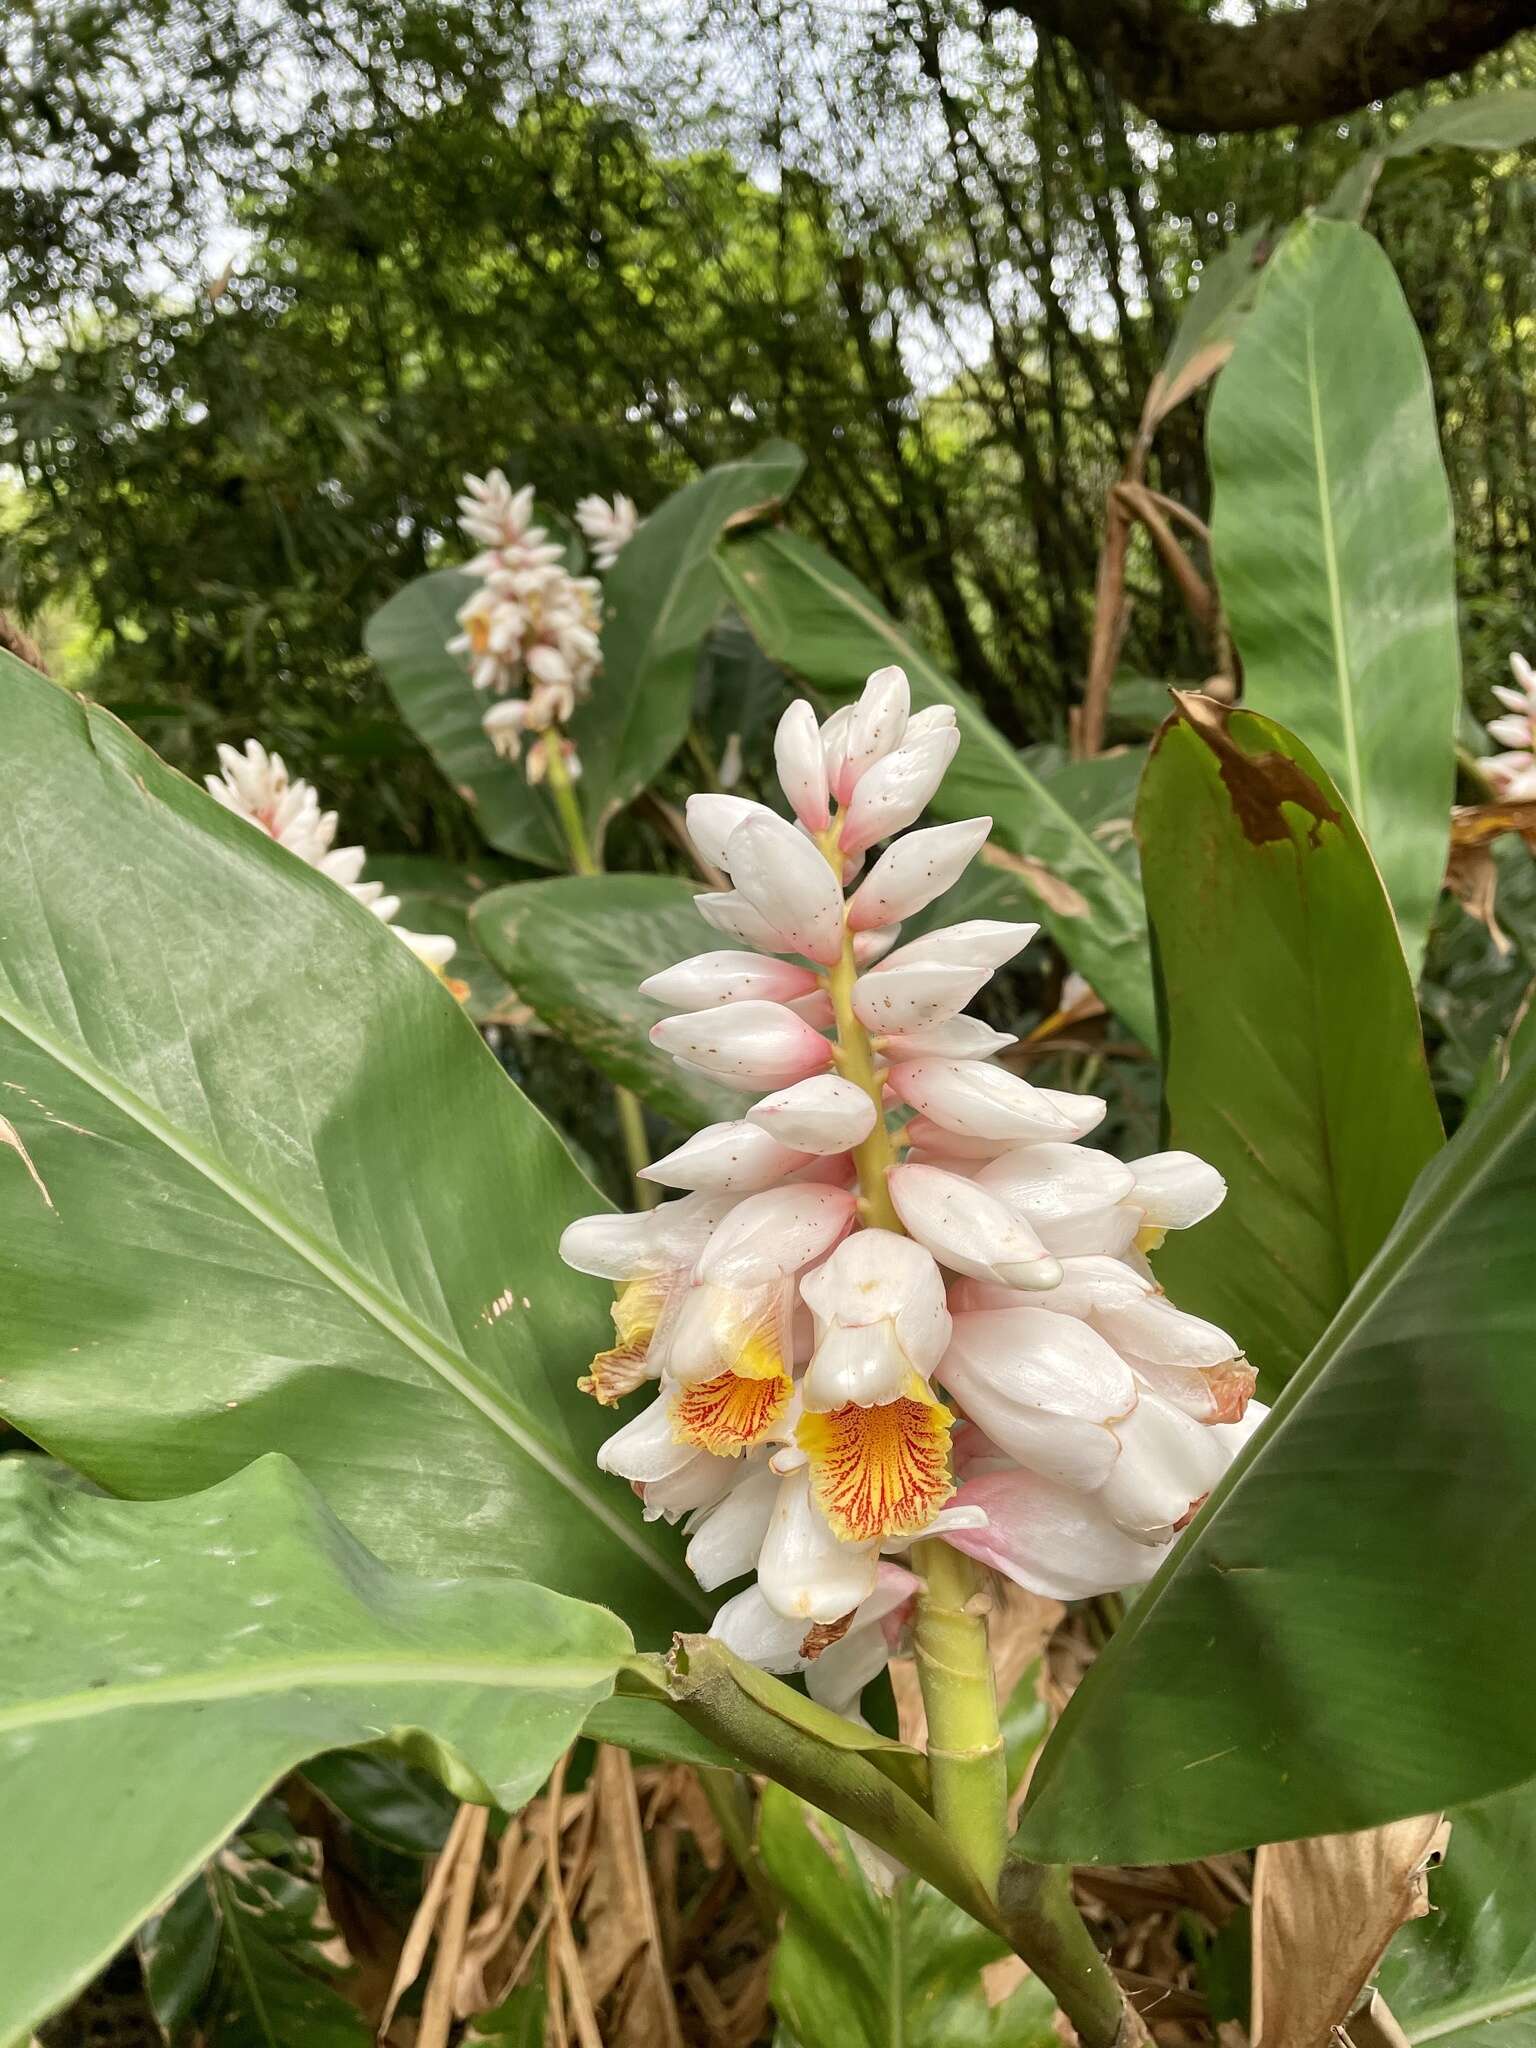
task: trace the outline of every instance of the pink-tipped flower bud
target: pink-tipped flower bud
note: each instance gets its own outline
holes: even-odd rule
[[[790,705],[779,722],[774,739],[775,764],[780,785],[797,818],[810,832],[822,832],[830,819],[825,756],[820,732],[812,706],[805,699],[797,699]]]
[[[787,821],[767,814],[749,818],[732,832],[726,844],[725,861],[740,895],[775,935],[774,951],[800,953],[829,966],[840,958],[842,949],[842,893],[834,872],[814,843]]]
[[[885,850],[848,905],[848,927],[856,932],[899,922],[924,908],[953,885],[985,841],[993,822],[987,816],[909,833]]]
[[[650,1029],[650,1041],[660,1049],[732,1085],[750,1089],[781,1088],[827,1068],[832,1060],[832,1047],[824,1037],[783,1005],[759,1001],[748,1001],[661,1020]]]
[[[781,1180],[811,1163],[814,1154],[785,1147],[754,1122],[720,1122],[701,1129],[674,1151],[641,1170],[638,1177],[669,1187],[719,1193],[754,1193],[778,1184]]]
[[[1134,1184],[1131,1171],[1111,1155],[1065,1142],[1047,1142],[1011,1150],[982,1168],[975,1181],[1030,1223],[1048,1249],[1058,1257],[1096,1251],[1105,1215],[1128,1197]]]
[[[732,832],[751,817],[773,818],[777,816],[768,807],[750,799],[728,794],[711,792],[689,796],[685,812],[688,835],[701,858],[711,866],[724,869],[727,865],[725,849]]]
[[[910,706],[910,690],[905,672],[894,664],[871,673],[860,696],[851,707],[843,749],[843,755],[834,792],[841,804],[848,805],[860,780],[875,763],[889,755],[902,741],[907,729]]]
[[[912,825],[936,792],[959,745],[959,734],[955,727],[937,726],[903,742],[896,750],[874,763],[860,778],[849,802],[839,842],[843,853],[852,855]]]
[[[996,1031],[982,1020],[966,1014],[958,1014],[905,1033],[878,1038],[878,1048],[887,1060],[898,1063],[924,1058],[962,1059],[969,1060],[988,1058],[1017,1042],[1014,1035]]]
[[[885,1078],[897,1097],[934,1122],[962,1136],[981,1138],[1012,1138],[1019,1144],[1068,1136],[1068,1122],[1028,1081],[986,1062],[921,1059],[892,1067]]]
[[[696,1011],[747,1000],[764,1000],[787,1004],[818,992],[814,970],[753,953],[721,950],[697,955],[647,978],[639,986],[640,993],[675,1011]]]
[[[982,1508],[987,1520],[981,1528],[955,1530],[946,1539],[956,1548],[1031,1591],[1050,1599],[1073,1601],[1142,1584],[1152,1576],[1160,1561],[1159,1551],[1125,1536],[1101,1506],[1097,1497],[1014,1465],[978,1471],[961,1482],[954,1504]]]
[[[771,953],[779,949],[779,937],[776,927],[764,917],[737,890],[726,892],[704,892],[694,896],[693,905],[696,912],[715,929],[745,945]]]
[[[823,1156],[842,1153],[861,1143],[875,1126],[877,1110],[869,1094],[856,1084],[830,1073],[816,1076],[768,1096],[747,1112],[748,1119],[785,1145]]]
[[[735,1205],[716,1227],[698,1263],[698,1278],[715,1286],[758,1287],[777,1277],[792,1274],[825,1255],[851,1227],[857,1210],[854,1192],[817,1183],[802,1182],[752,1195]]]
[[[940,1262],[955,1272],[1013,1287],[1049,1289],[1060,1279],[1060,1265],[1047,1255],[1035,1232],[994,1198],[961,1176],[936,1167],[909,1164],[890,1169],[886,1183],[904,1228]]]

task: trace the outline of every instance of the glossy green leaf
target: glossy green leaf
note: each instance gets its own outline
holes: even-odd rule
[[[432,754],[443,775],[472,808],[481,833],[499,851],[551,868],[565,868],[568,857],[545,793],[528,785],[523,765],[497,756],[480,724],[488,699],[474,689],[461,657],[448,653],[446,644],[458,631],[456,613],[478,586],[461,568],[437,570],[406,585],[369,619],[364,632],[365,649],[381,671],[405,719]]]
[[[1257,299],[1211,405],[1209,447],[1214,489],[1212,543],[1218,583],[1243,667],[1245,705],[1286,725],[1314,752],[1343,793],[1381,870],[1415,976],[1446,865],[1460,679],[1451,510],[1423,347],[1391,265],[1370,235],[1339,222],[1311,218],[1289,232],[1263,272]]]
[[[454,1818],[456,1803],[436,1779],[398,1756],[368,1749],[335,1750],[309,1760],[303,1774],[307,1783],[352,1826],[375,1841],[402,1854],[430,1857],[441,1851]]]
[[[956,710],[963,743],[931,809],[938,821],[990,813],[996,842],[1036,867],[1020,876],[1034,912],[1100,995],[1145,1042],[1152,1043],[1155,1022],[1140,894],[1130,877],[1048,786],[1034,775],[970,699],[852,576],[822,550],[792,534],[778,530],[745,535],[721,548],[719,559],[734,600],[770,656],[834,703],[855,697],[872,670],[895,661],[908,672],[916,706],[947,702]]]
[[[1448,1855],[1429,1879],[1431,1914],[1404,1927],[1394,1938],[1376,1983],[1411,2044],[1442,2042],[1449,2048],[1529,2048],[1536,2022],[1536,1924],[1531,1911],[1532,1872],[1536,1867],[1536,1783],[1526,1783],[1485,1801],[1453,1809]]]
[[[1010,1956],[1005,1943],[920,1879],[904,1876],[887,1897],[865,1875],[846,1829],[771,1782],[763,1795],[759,1842],[763,1862],[786,1906],[771,1988],[774,2008],[797,2048],[1028,2048],[1056,2048],[1053,1999],[1037,1979],[1029,1977],[996,2003],[990,2002],[982,1971]]]
[[[614,1081],[633,1090],[655,1109],[687,1128],[742,1115],[751,1098],[686,1072],[650,1044],[646,1034],[665,1009],[637,992],[640,981],[685,957],[729,944],[691,907],[696,888],[678,877],[605,874],[512,885],[494,891],[476,904],[471,923],[478,944],[550,1030],[565,1038]]]
[[[440,1575],[483,1569],[521,1574],[612,1605],[654,1641],[702,1609],[671,1530],[642,1521],[630,1490],[593,1469],[607,1420],[574,1387],[588,1357],[607,1340],[609,1288],[569,1273],[556,1254],[563,1224],[601,1204],[552,1129],[503,1075],[452,997],[366,909],[163,765],[117,723],[8,657],[0,659],[0,1058],[6,1115],[27,1153],[0,1149],[0,1280],[7,1306],[1,1413],[115,1493],[161,1496],[204,1486],[273,1448],[294,1456],[356,1533],[389,1562]]]
[[[1271,1397],[1310,1352],[1396,1219],[1418,1173],[1442,1142],[1412,988],[1389,905],[1358,828],[1315,758],[1271,720],[1195,700],[1161,734],[1144,781],[1136,822],[1160,983],[1167,1141],[1217,1165],[1230,1189],[1222,1209],[1193,1231],[1171,1233],[1156,1260],[1159,1278],[1180,1304],[1229,1328],[1261,1371]]]
[[[746,457],[717,465],[650,512],[605,579],[604,667],[591,699],[571,725],[583,762],[581,793],[584,811],[597,827],[648,783],[672,755],[687,729],[702,653],[726,597],[713,557],[716,544],[727,529],[773,510],[791,492],[805,465],[800,451],[785,441],[768,441]]]
[[[323,1947],[332,1937],[316,1872],[294,1859],[271,1861],[238,1838],[190,1882],[163,1913],[153,1917],[137,1936],[147,1996],[170,2048],[368,2048],[374,2036],[362,2016],[337,1987],[340,1972]]]
[[[0,1728],[11,1861],[0,1928],[0,2035],[35,2023],[82,1985],[142,1920],[163,1907],[270,1786],[306,1757],[342,1745],[390,1739],[449,1779],[460,1796],[490,1797],[512,1810],[532,1796],[595,1702],[606,1695],[630,1639],[615,1616],[522,1582],[492,1578],[426,1581],[389,1571],[347,1533],[289,1461],[273,1456],[198,1496],[153,1503],[114,1501],[55,1486],[20,1459],[0,1469],[0,1536],[9,1563],[0,1588]]]
[[[1040,1859],[1132,1863],[1182,1861],[1261,1841],[1356,1829],[1473,1800],[1536,1776],[1536,1548],[1530,1541],[1530,1473],[1536,1466],[1536,1291],[1530,1283],[1536,1228],[1536,1042],[1425,1171],[1391,1234],[1304,1367],[1080,1687],[1040,1759],[1019,1846]]]
[[[515,1018],[519,1005],[514,991],[484,955],[470,932],[470,913],[481,896],[508,879],[502,864],[490,860],[462,867],[424,855],[396,854],[370,857],[366,873],[401,901],[395,922],[412,931],[442,933],[454,940],[456,951],[445,972],[450,981],[467,989],[462,1005],[476,1024],[506,1022]]]

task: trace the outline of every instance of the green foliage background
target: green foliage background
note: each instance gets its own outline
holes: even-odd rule
[[[43,620],[54,659],[182,764],[201,766],[216,740],[259,732],[292,752],[342,809],[349,834],[463,859],[476,843],[466,815],[404,730],[362,650],[361,623],[397,586],[458,551],[451,530],[456,478],[498,460],[559,505],[588,490],[626,489],[646,508],[708,464],[783,434],[811,457],[796,521],[855,571],[1017,741],[1058,736],[1082,682],[1103,491],[1122,461],[1188,281],[1237,230],[1284,223],[1416,109],[1406,100],[1340,128],[1254,137],[1166,138],[1081,70],[1066,47],[1006,16],[981,27],[963,0],[925,0],[865,17],[806,5],[499,9],[160,0],[135,10],[23,10],[9,26],[0,89],[0,459],[10,479],[0,552],[0,603]],[[1509,646],[1536,632],[1528,452],[1531,180],[1521,165],[1463,153],[1381,184],[1372,212],[1429,352],[1457,508],[1468,673],[1480,703]],[[1214,665],[1146,553],[1135,554],[1128,669],[1197,681]],[[1200,513],[1207,510],[1198,403],[1164,423],[1149,479]],[[1446,92],[1524,83],[1536,70],[1519,43]]]

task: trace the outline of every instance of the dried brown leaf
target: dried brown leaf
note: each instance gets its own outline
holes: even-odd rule
[[[1254,1885],[1252,2027],[1256,2048],[1326,2048],[1332,2031],[1346,2021],[1396,1928],[1427,1911],[1426,1870],[1443,1851],[1450,1827],[1438,1816],[1425,1816],[1355,1833],[1267,1845],[1259,1851]]]
[[[436,1948],[416,2040],[416,2048],[446,2048],[456,2015],[454,1996],[474,1901],[490,1813],[484,1806],[465,1806],[460,1811],[465,1818],[454,1853],[454,1862],[438,1923]]]

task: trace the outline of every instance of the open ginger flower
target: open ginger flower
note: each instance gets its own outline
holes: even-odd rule
[[[823,724],[799,701],[780,720],[773,757],[792,819],[737,794],[696,795],[686,807],[690,839],[732,885],[695,901],[728,944],[652,974],[642,991],[669,1009],[650,1036],[680,1063],[760,1098],[646,1169],[646,1178],[685,1193],[643,1216],[583,1218],[561,1243],[569,1263],[619,1281],[615,1342],[582,1382],[600,1401],[645,1400],[599,1456],[639,1492],[647,1515],[689,1520],[689,1564],[707,1590],[729,1589],[714,1630],[737,1653],[775,1672],[805,1671],[812,1695],[846,1713],[898,1644],[920,1580],[891,1558],[938,1539],[1035,1591],[1072,1599],[1141,1582],[1265,1412],[1250,1401],[1254,1375],[1226,1332],[1169,1304],[1146,1262],[1168,1231],[1198,1223],[1226,1192],[1214,1170],[1184,1152],[1124,1162],[1084,1144],[1106,1113],[1101,1099],[1035,1086],[997,1060],[1013,1042],[965,1008],[1037,926],[969,919],[900,945],[899,925],[952,887],[987,838],[989,818],[920,826],[960,740],[948,706],[912,711],[906,675],[891,667]]]

